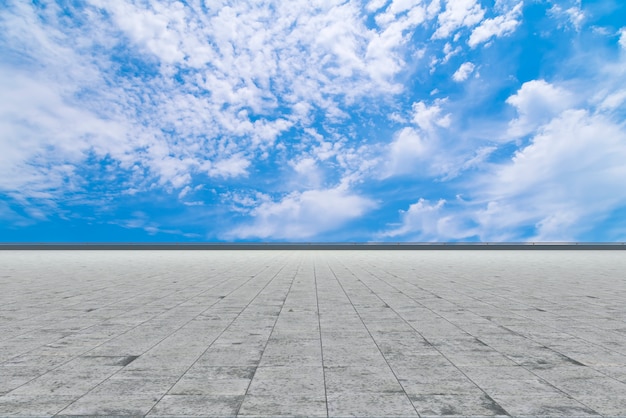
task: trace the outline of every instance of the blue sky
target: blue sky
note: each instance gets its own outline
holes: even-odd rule
[[[491,241],[626,241],[626,6],[622,0],[577,1],[573,0],[370,0],[208,1],[124,0],[42,1],[0,0],[0,241],[150,242],[155,241]]]

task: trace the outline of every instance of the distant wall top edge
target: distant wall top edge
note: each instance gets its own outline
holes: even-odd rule
[[[269,243],[262,242],[258,243],[0,243],[0,250],[293,250],[297,249],[318,250],[626,250],[626,243],[622,242],[604,243],[575,242],[535,242],[513,243],[407,243],[403,242],[391,243],[321,243],[317,242],[303,243]]]

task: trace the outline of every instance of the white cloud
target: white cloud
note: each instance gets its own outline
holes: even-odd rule
[[[318,165],[316,159],[309,157],[304,157],[297,161],[289,163],[296,173],[296,178],[294,179],[299,186],[298,188],[303,188],[314,189],[320,187],[322,182],[323,174]]]
[[[573,26],[575,30],[579,31],[583,22],[585,18],[585,15],[581,7],[581,2],[578,0],[574,2],[577,4],[568,8],[564,8],[557,4],[553,5],[549,12],[552,16],[561,21],[560,26],[569,25]]]
[[[426,19],[424,8],[417,2],[403,1],[371,3],[370,7],[394,17],[381,28],[367,28],[359,4],[350,2],[286,2],[275,5],[251,2],[205,7],[195,2],[160,1],[150,2],[89,0],[79,11],[69,8],[78,24],[68,25],[58,17],[62,13],[53,3],[45,8],[13,0],[0,22],[4,39],[22,62],[3,61],[3,97],[16,96],[16,102],[4,101],[3,126],[4,169],[20,175],[6,176],[1,187],[20,193],[25,183],[62,195],[71,176],[71,168],[81,165],[92,150],[97,157],[109,156],[133,173],[127,188],[130,193],[148,189],[155,182],[171,191],[192,185],[195,174],[206,173],[215,178],[244,177],[255,163],[267,157],[268,153],[283,146],[277,138],[295,127],[306,130],[313,121],[312,112],[324,114],[326,120],[339,120],[347,115],[342,108],[360,98],[397,93],[401,88],[394,78],[405,69],[406,42],[412,30]],[[34,160],[37,148],[51,148],[47,164],[52,170]],[[336,138],[327,136],[328,155],[337,155]],[[26,61],[34,71],[22,71]],[[13,138],[25,138],[18,145]],[[16,114],[17,107],[28,110]]]
[[[485,210],[479,212],[477,220],[481,225],[483,239],[500,238],[502,231],[513,231],[521,225],[535,225],[536,235],[530,240],[570,240],[616,208],[626,205],[626,190],[623,186],[623,180],[626,176],[626,133],[623,126],[614,123],[605,117],[582,110],[567,110],[546,123],[534,137],[531,144],[518,151],[511,162],[497,166],[475,185],[477,193],[489,202]]]
[[[290,193],[279,201],[268,201],[262,203],[251,211],[253,219],[252,224],[237,227],[225,235],[229,238],[268,238],[297,240],[311,238],[326,232],[335,230],[347,222],[359,217],[375,206],[374,202],[368,199],[349,192],[341,188],[333,188]]]
[[[576,101],[574,96],[568,91],[562,88],[549,83],[543,80],[533,80],[523,84],[516,94],[509,97],[506,102],[516,108],[519,116],[510,123],[508,133],[509,137],[518,137],[526,135],[534,131],[541,125],[549,121],[551,118],[574,105]]]
[[[462,50],[463,49],[459,46],[455,47],[457,48],[452,48],[452,45],[448,42],[444,45],[444,49],[443,51],[445,55],[441,62],[443,64],[447,63],[450,59],[452,57],[455,55],[459,54]]]
[[[583,12],[580,7],[574,7],[567,9],[566,12],[569,17],[571,24],[578,30],[580,30],[581,25],[584,20],[585,16]]]
[[[81,180],[75,177],[74,171],[77,164],[83,162],[92,152],[101,157],[109,155],[119,160],[127,167],[132,163],[131,153],[138,147],[145,145],[144,137],[139,136],[131,140],[127,136],[126,126],[117,121],[103,119],[63,97],[63,90],[56,86],[13,72],[0,70],[0,90],[4,99],[0,102],[0,190],[9,191],[27,196],[34,196],[41,192],[66,187],[77,187]]]
[[[452,77],[455,82],[460,82],[465,81],[474,70],[475,67],[473,63],[469,62],[464,62],[453,75]]]
[[[618,109],[626,100],[626,89],[622,89],[617,91],[616,91],[603,97],[599,107],[602,110],[611,110]]]
[[[232,177],[247,176],[248,174],[247,170],[250,165],[250,161],[241,155],[235,155],[230,158],[216,161],[210,164],[208,171],[209,176],[213,177],[232,178]]]
[[[417,202],[410,205],[408,209],[400,211],[400,223],[377,235],[382,238],[398,238],[404,240],[416,242],[443,241],[450,241],[463,239],[476,235],[477,231],[476,229],[467,225],[466,219],[451,211],[446,210],[446,202],[443,198],[433,204],[429,201],[421,198]]]
[[[424,164],[423,160],[428,157],[428,146],[425,140],[414,128],[406,127],[399,131],[394,139],[389,146],[389,157],[386,162],[387,166],[387,176],[415,172],[419,170],[420,159],[423,166]]]
[[[436,99],[433,104],[429,105],[422,101],[416,102],[412,105],[411,126],[406,126],[396,131],[392,141],[388,144],[384,159],[379,162],[383,165],[379,175],[383,178],[404,174],[419,175],[428,175],[451,174],[451,170],[455,167],[455,173],[459,173],[458,162],[459,157],[456,149],[443,149],[440,137],[440,131],[448,129],[452,122],[452,114],[443,112],[446,99]]]
[[[473,48],[480,44],[488,41],[493,37],[501,37],[511,34],[520,24],[521,11],[523,3],[520,2],[511,10],[504,15],[501,15],[491,19],[486,19],[482,21],[480,25],[473,30],[468,41],[468,45]]]
[[[441,215],[441,210],[445,204],[445,200],[441,199],[437,203],[433,204],[424,199],[419,199],[419,201],[409,206],[408,210],[404,211],[400,211],[401,223],[398,227],[391,229],[383,233],[383,236],[391,237],[404,236],[409,234],[428,239],[439,239],[440,235],[438,229],[438,225]]]
[[[369,0],[366,6],[366,10],[370,12],[374,12],[380,9],[387,4],[388,0]]]
[[[449,127],[451,122],[451,114],[446,114],[441,117],[442,109],[441,105],[446,101],[444,100],[435,100],[434,105],[428,106],[424,101],[417,102],[412,105],[413,114],[412,121],[423,130],[427,131],[431,131],[437,126],[445,128]]]
[[[462,27],[472,27],[479,23],[483,19],[485,11],[476,0],[447,0],[445,10],[438,15],[438,21],[439,25],[437,30],[433,35],[433,39],[447,38],[457,30]]]
[[[626,27],[620,29],[619,34],[620,35],[619,40],[618,42],[621,48],[626,50]]]

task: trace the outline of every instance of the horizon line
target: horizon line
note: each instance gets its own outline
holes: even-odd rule
[[[0,250],[295,250],[399,250],[493,250],[626,250],[626,242],[8,242],[0,243]]]

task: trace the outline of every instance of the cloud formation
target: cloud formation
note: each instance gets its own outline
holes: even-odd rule
[[[621,188],[626,93],[625,36],[622,5],[613,2],[600,8],[569,0],[532,3],[509,0],[282,1],[232,2],[107,0],[27,2],[7,0],[0,16],[0,205],[0,230],[7,240],[29,237],[56,240],[41,231],[101,227],[102,239],[227,240],[401,240],[620,239],[612,230],[626,231],[616,214],[626,206]]]

